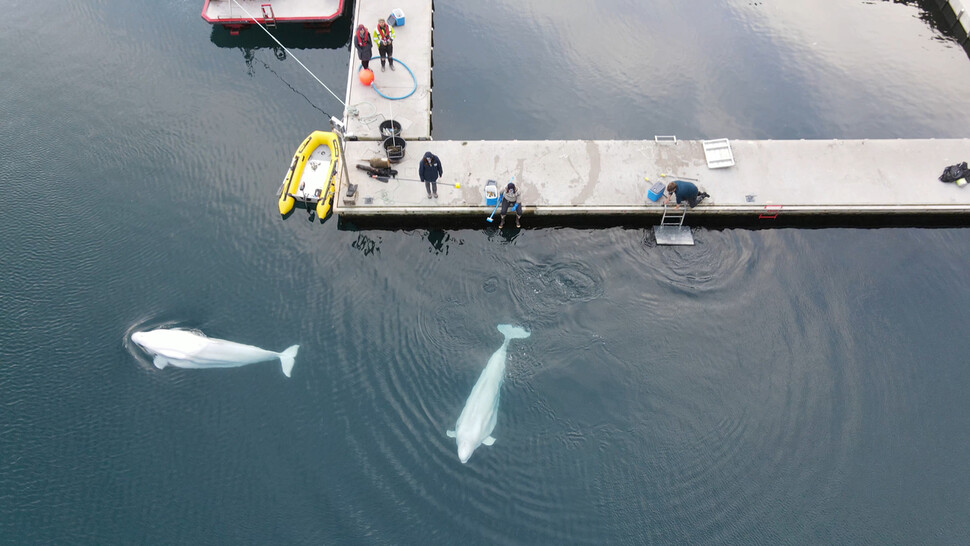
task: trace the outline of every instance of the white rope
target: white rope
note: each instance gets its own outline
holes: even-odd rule
[[[383,113],[377,111],[377,107],[371,103],[365,101],[349,106],[346,111],[352,116],[358,119],[362,123],[367,126],[379,119],[387,119]],[[365,105],[369,106],[373,109],[373,113],[366,115],[361,115],[359,107]]]
[[[237,0],[233,0],[233,3],[237,5],[251,20],[261,28],[301,66],[343,106],[346,107],[346,103],[342,100],[311,71],[289,50],[272,35],[262,24],[257,21],[255,17],[248,12]]]

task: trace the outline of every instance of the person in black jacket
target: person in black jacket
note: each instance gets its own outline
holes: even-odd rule
[[[498,227],[501,230],[504,226],[505,217],[510,207],[516,212],[516,227],[521,228],[520,220],[522,216],[521,205],[519,202],[520,194],[513,182],[509,182],[502,194],[501,207],[501,220]]]
[[[354,39],[354,43],[357,53],[362,65],[363,69],[368,69],[370,60],[372,56],[372,40],[368,29],[362,24],[360,24],[357,29]]]
[[[427,195],[429,199],[438,197],[436,180],[444,173],[439,158],[428,150],[424,155],[420,162],[419,171],[419,179],[424,182],[427,191]]]

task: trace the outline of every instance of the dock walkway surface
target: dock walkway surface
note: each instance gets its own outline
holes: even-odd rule
[[[733,167],[709,169],[701,141],[445,141],[409,142],[404,160],[392,166],[399,171],[398,180],[378,181],[354,166],[384,155],[378,142],[346,142],[349,182],[359,185],[356,203],[348,204],[345,192],[337,195],[337,210],[344,215],[384,215],[407,214],[435,215],[480,214],[487,210],[483,190],[489,178],[503,187],[514,175],[526,213],[558,215],[662,214],[662,204],[648,200],[647,192],[652,184],[690,177],[713,197],[692,210],[690,215],[755,214],[781,209],[787,214],[902,214],[970,212],[970,185],[963,187],[937,180],[945,166],[962,161],[970,152],[970,139],[925,139],[917,140],[866,140],[730,141],[736,163]],[[427,199],[423,183],[417,181],[419,160],[426,150],[440,156],[444,172],[440,181],[460,184],[460,189],[439,184],[437,199]]]
[[[348,112],[345,118],[346,129],[345,134],[348,139],[381,140],[380,123],[393,118],[401,125],[401,136],[406,140],[427,140],[431,138],[431,112],[433,8],[431,0],[398,0],[393,5],[365,0],[357,0],[355,9],[353,29],[362,23],[372,34],[379,19],[387,20],[394,8],[403,11],[405,24],[394,28],[393,53],[396,69],[381,70],[377,44],[373,45],[372,52],[374,57],[369,66],[376,76],[372,87],[360,83],[358,75],[361,66],[355,46],[351,45],[346,100]],[[378,91],[387,97],[407,97],[397,100],[390,100],[380,95]]]
[[[431,141],[432,0],[404,0],[396,4],[405,11],[405,26],[396,27],[395,56],[408,63],[417,80],[416,92],[405,100],[387,100],[357,80],[357,55],[352,47],[347,97],[346,134],[344,154],[346,168],[335,196],[334,211],[339,215],[360,219],[398,216],[449,217],[488,214],[494,208],[486,205],[484,186],[491,179],[501,188],[514,176],[526,214],[599,217],[662,216],[664,206],[647,198],[652,183],[691,178],[712,197],[690,211],[690,218],[774,215],[824,216],[963,215],[970,213],[970,187],[937,180],[947,166],[970,160],[970,139],[754,140],[729,140],[730,166],[709,165],[703,141],[654,138],[649,140]],[[386,158],[379,123],[392,118],[401,123],[406,145],[404,159],[392,165],[398,176],[384,182],[355,167],[374,158]],[[418,176],[419,160],[427,150],[439,156],[445,173],[440,181],[460,188],[439,184],[437,198],[429,199]],[[384,94],[406,93],[411,87],[408,71],[381,72],[378,60],[373,61],[377,84]],[[370,29],[390,11],[368,0],[357,1],[356,18]]]

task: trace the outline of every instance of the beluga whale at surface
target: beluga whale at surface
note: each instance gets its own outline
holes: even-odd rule
[[[504,380],[508,345],[511,339],[527,339],[531,334],[523,328],[503,323],[496,328],[506,337],[500,348],[492,355],[471,392],[453,430],[447,431],[448,436],[456,439],[459,458],[464,465],[481,443],[490,446],[496,441],[491,435],[496,425],[501,386]]]
[[[150,331],[133,333],[131,339],[146,351],[154,355],[154,365],[161,370],[170,365],[182,368],[196,369],[205,368],[225,368],[236,367],[279,359],[285,376],[290,377],[299,345],[294,345],[281,352],[268,351],[257,347],[220,339],[209,338],[200,333],[181,329],[158,329]]]

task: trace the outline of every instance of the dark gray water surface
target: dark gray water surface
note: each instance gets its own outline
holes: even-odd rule
[[[356,231],[277,215],[274,196],[295,146],[342,108],[291,59],[280,60],[258,35],[231,37],[200,20],[201,1],[74,1],[18,4],[0,36],[0,231],[0,543],[295,544],[970,543],[970,390],[966,229],[697,230],[692,248],[656,248],[647,229],[542,229],[500,235],[483,223],[481,230]],[[888,138],[967,137],[970,60],[915,4],[830,0],[771,2],[728,1],[470,2],[436,2],[434,134],[437,139],[684,138]],[[302,344],[291,380],[272,363],[227,370],[158,370],[128,341],[132,331],[176,325],[275,350]],[[449,430],[488,357],[501,344],[497,323],[526,325],[533,337],[512,344],[494,446],[479,448],[466,466],[459,463]],[[302,36],[294,53],[342,97],[349,55],[346,36]],[[406,61],[406,27],[395,48]]]

